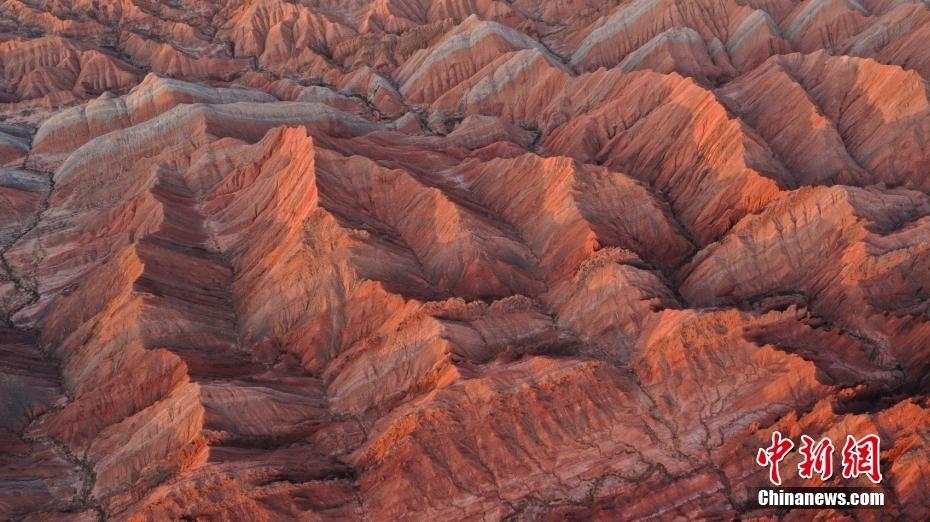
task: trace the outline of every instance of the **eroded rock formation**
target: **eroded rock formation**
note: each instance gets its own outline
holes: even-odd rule
[[[819,518],[930,518],[930,380],[930,9],[925,1],[652,0],[596,1],[399,0],[75,1],[5,0],[0,12],[0,518],[16,520],[306,520],[807,519],[811,513],[754,508],[748,488],[766,484],[768,471],[753,460],[775,429],[790,437],[880,434],[885,511],[824,510]],[[782,463],[787,485],[819,485],[796,476],[797,454]],[[837,476],[830,485],[869,485]]]

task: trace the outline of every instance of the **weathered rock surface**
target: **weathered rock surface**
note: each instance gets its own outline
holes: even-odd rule
[[[930,6],[923,0],[661,0],[540,2],[536,0],[72,1],[0,1],[0,520],[337,520],[930,519],[930,378]],[[882,485],[892,499],[883,511],[755,509],[748,489],[768,483],[754,456],[776,429],[792,438],[881,434]],[[796,476],[797,453],[781,464],[786,485],[821,485]],[[832,485],[867,485],[836,477]]]

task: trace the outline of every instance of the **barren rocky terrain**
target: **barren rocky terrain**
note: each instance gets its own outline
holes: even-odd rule
[[[927,0],[1,0],[0,25],[0,520],[334,520],[929,519],[930,505],[930,4]],[[795,438],[879,434],[887,505],[883,511],[776,511],[753,508],[748,488],[767,484],[768,470],[754,461],[774,430]],[[796,453],[781,463],[786,485],[822,485],[799,477]],[[868,485],[836,476],[830,485]]]

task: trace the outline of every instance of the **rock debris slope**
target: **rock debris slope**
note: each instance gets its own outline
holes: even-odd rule
[[[0,518],[16,520],[306,520],[807,519],[811,512],[756,509],[747,488],[766,484],[767,474],[753,459],[775,429],[793,437],[880,434],[885,511],[823,511],[822,519],[930,518],[930,102],[930,4],[920,0],[645,0],[564,2],[476,0],[178,0],[173,2],[4,0],[0,13]],[[816,484],[798,479],[794,455],[783,464],[787,485]]]

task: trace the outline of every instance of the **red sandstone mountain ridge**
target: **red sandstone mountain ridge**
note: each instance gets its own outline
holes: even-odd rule
[[[273,520],[842,519],[927,519],[930,515],[930,311],[930,3],[918,0],[672,0],[594,1],[399,0],[83,1],[5,0],[0,6],[0,518],[18,520]],[[775,429],[790,437],[880,434],[885,510],[770,511],[752,508],[747,488],[767,484],[767,471],[753,460]],[[786,485],[820,485],[797,477],[795,453],[782,464]],[[834,485],[870,485],[836,477]]]

